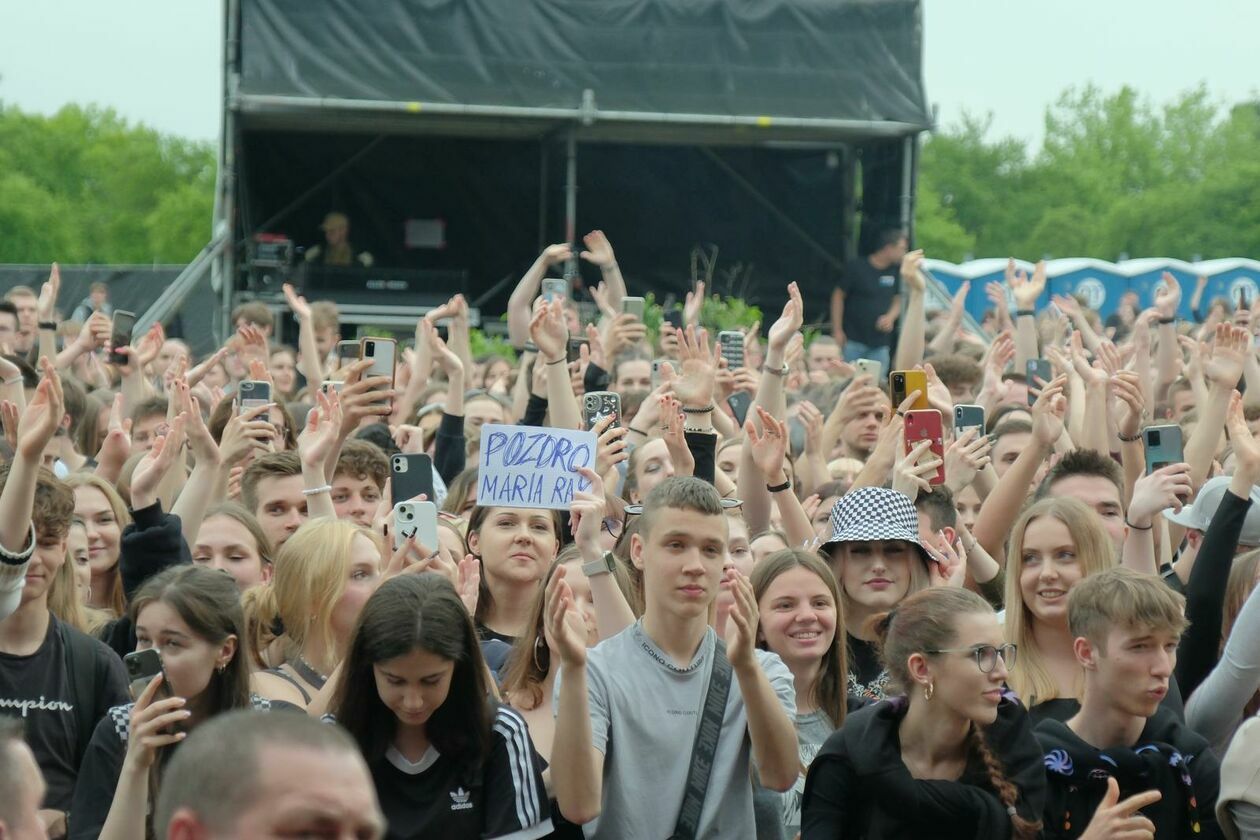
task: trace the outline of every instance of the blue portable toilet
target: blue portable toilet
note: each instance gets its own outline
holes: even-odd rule
[[[1128,278],[1129,289],[1137,293],[1139,297],[1138,309],[1145,309],[1154,305],[1156,293],[1162,285],[1162,275],[1166,270],[1177,279],[1181,287],[1182,297],[1177,316],[1184,320],[1193,320],[1193,315],[1190,301],[1195,289],[1197,274],[1194,265],[1180,260],[1169,258],[1152,257],[1121,261],[1116,264],[1116,269]]]
[[[1232,311],[1238,305],[1240,292],[1244,293],[1247,303],[1253,303],[1260,292],[1260,262],[1243,258],[1222,258],[1195,263],[1193,267],[1196,274],[1206,276],[1208,280],[1203,297],[1203,309],[1205,314],[1212,301],[1217,298],[1224,298],[1228,300]]]
[[[1128,279],[1119,272],[1114,264],[1091,258],[1065,258],[1052,260],[1047,263],[1048,288],[1051,294],[1064,295],[1075,295],[1083,299],[1087,306],[1098,313],[1104,320],[1114,312],[1121,296],[1128,288]]]
[[[922,266],[925,271],[941,283],[950,296],[956,293],[965,278],[958,265],[944,260],[932,259],[924,259]],[[927,306],[929,310],[939,308],[934,299],[929,295]]]
[[[984,314],[991,306],[986,291],[986,285],[990,282],[1004,283],[1007,259],[1003,258],[985,258],[964,263],[955,267],[960,285],[963,280],[969,280],[971,285],[966,301],[966,311],[978,322],[982,322]],[[1016,268],[1030,275],[1035,265],[1026,261],[1016,260]],[[1037,303],[1038,310],[1049,304],[1049,293],[1044,293]],[[1008,304],[1014,317],[1014,300],[1009,287],[1006,291]]]

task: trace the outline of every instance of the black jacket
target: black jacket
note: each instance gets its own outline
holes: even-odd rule
[[[803,799],[801,835],[804,840],[819,838],[957,838],[961,840],[1009,840],[1013,829],[1007,809],[992,786],[983,764],[972,755],[959,781],[913,779],[902,759],[898,727],[908,707],[902,697],[868,706],[848,716],[840,730],[830,736],[809,768]],[[1010,694],[1000,702],[997,720],[985,729],[984,736],[991,751],[1002,762],[1006,777],[1020,790],[1017,812],[1029,821],[1038,819],[1043,807],[1046,782],[1041,753],[1023,706]]]
[[[1182,838],[1217,838],[1222,836],[1215,820],[1215,806],[1219,789],[1219,765],[1206,740],[1187,728],[1171,711],[1161,708],[1150,718],[1134,746],[1099,750],[1078,737],[1064,722],[1046,719],[1036,726],[1035,734],[1043,749],[1048,787],[1043,822],[1044,837],[1050,840],[1077,838],[1084,832],[1105,793],[1109,775],[1117,779],[1121,800],[1146,790],[1159,789],[1163,799],[1141,810],[1155,825],[1159,840]]]
[[[140,588],[146,581],[172,566],[192,563],[191,553],[182,535],[182,523],[178,516],[163,512],[159,502],[139,510],[132,511],[133,523],[125,527],[121,539],[119,565],[126,601],[130,602]],[[135,630],[129,615],[125,615],[103,628],[102,639],[121,657],[136,650]]]

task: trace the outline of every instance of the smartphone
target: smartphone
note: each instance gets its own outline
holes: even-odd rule
[[[745,366],[745,355],[744,336],[743,332],[736,330],[724,330],[718,333],[718,339],[721,355],[726,360],[728,370],[734,370]]]
[[[109,356],[109,361],[114,364],[125,364],[130,360],[128,356],[116,352],[115,347],[130,346],[136,321],[136,315],[132,312],[121,310],[115,310],[113,314],[110,339]]]
[[[1029,390],[1028,399],[1028,404],[1032,405],[1035,401],[1034,388],[1038,391],[1044,386],[1037,384],[1038,377],[1047,384],[1053,379],[1053,371],[1051,363],[1044,358],[1028,359],[1026,366],[1026,377]]]
[[[589,339],[581,338],[569,338],[567,348],[567,361],[571,363],[580,361],[581,356],[580,352],[582,345],[589,345]]]
[[[343,367],[349,363],[356,361],[359,357],[359,342],[356,340],[342,340],[337,343],[337,348],[338,366]]]
[[[397,453],[390,456],[391,480],[391,501],[396,504],[410,500],[423,493],[429,501],[435,501],[432,459],[428,454],[407,454]]]
[[[340,393],[345,384],[344,380],[324,380],[321,384],[321,391],[325,394],[332,392]]]
[[[677,329],[683,329],[683,313],[677,309],[672,309],[663,313],[663,320],[670,325]]]
[[[927,438],[931,441],[929,449],[940,461],[936,474],[928,479],[930,484],[936,485],[943,484],[945,480],[944,463],[944,449],[941,413],[934,409],[906,411],[903,435],[907,452],[916,444]]]
[[[588,392],[583,395],[583,416],[584,428],[590,430],[599,419],[610,414],[616,417],[610,429],[620,427],[620,420],[621,408],[619,395],[613,392],[604,391]]]
[[[1161,425],[1147,426],[1142,431],[1145,452],[1146,472],[1148,474],[1161,467],[1184,461],[1181,428],[1176,424]]]
[[[545,301],[549,302],[553,300],[565,300],[568,296],[568,283],[563,279],[549,278],[543,280],[541,286],[541,293]]]
[[[661,383],[661,367],[668,360],[662,359],[653,359],[651,371],[651,383],[653,390],[659,387]]]
[[[154,647],[126,654],[123,659],[128,678],[130,696],[135,701],[156,677],[160,675],[164,678],[155,696],[155,700],[166,699],[172,696],[164,671],[159,653]]]
[[[431,501],[404,501],[393,505],[393,548],[399,548],[405,540],[414,535],[417,542],[431,551],[437,551],[440,547],[437,531],[437,506]]]
[[[960,404],[954,406],[954,423],[955,435],[959,437],[966,428],[977,428],[977,438],[985,435],[985,414],[982,406],[971,404]]]
[[[621,311],[624,314],[634,315],[637,319],[642,320],[645,312],[645,301],[643,297],[630,296],[626,296],[622,298]]]
[[[914,410],[930,410],[930,404],[927,398],[927,382],[925,372],[917,370],[892,371],[889,378],[891,399],[893,410],[898,409],[903,401],[913,392],[917,390],[920,394],[910,408]]]
[[[394,386],[396,346],[395,340],[391,338],[371,337],[364,337],[359,340],[360,349],[359,358],[371,360],[371,365],[362,375],[363,379],[380,376],[386,376],[390,379],[387,389],[392,390]],[[390,400],[381,400],[374,403],[378,405],[390,405]]]
[[[242,414],[271,402],[271,384],[265,381],[255,380],[244,380],[239,383],[237,395],[237,413]]]
[[[858,375],[869,375],[873,383],[878,383],[882,381],[882,364],[879,360],[860,359],[855,362],[854,366]]]
[[[737,391],[727,398],[727,403],[733,413],[738,426],[742,429],[744,423],[751,405],[752,399],[752,395],[745,391]]]

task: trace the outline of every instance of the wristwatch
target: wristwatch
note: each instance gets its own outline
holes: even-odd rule
[[[610,551],[605,551],[599,559],[583,563],[582,569],[584,573],[588,578],[604,574],[610,574],[615,570],[617,563],[615,555]]]

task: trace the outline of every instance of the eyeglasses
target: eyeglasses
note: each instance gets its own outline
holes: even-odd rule
[[[742,500],[738,499],[724,497],[720,499],[720,504],[724,511],[740,508],[743,504]],[[644,504],[630,504],[623,507],[624,511],[627,516],[640,515],[644,512]]]
[[[624,528],[624,522],[620,519],[613,517],[605,517],[602,521],[602,529],[614,538],[619,538]]]
[[[1008,643],[999,647],[984,645],[972,648],[926,650],[928,654],[961,653],[970,654],[975,660],[980,671],[986,674],[993,671],[1000,656],[1006,667],[1014,667],[1016,661],[1017,645]]]

